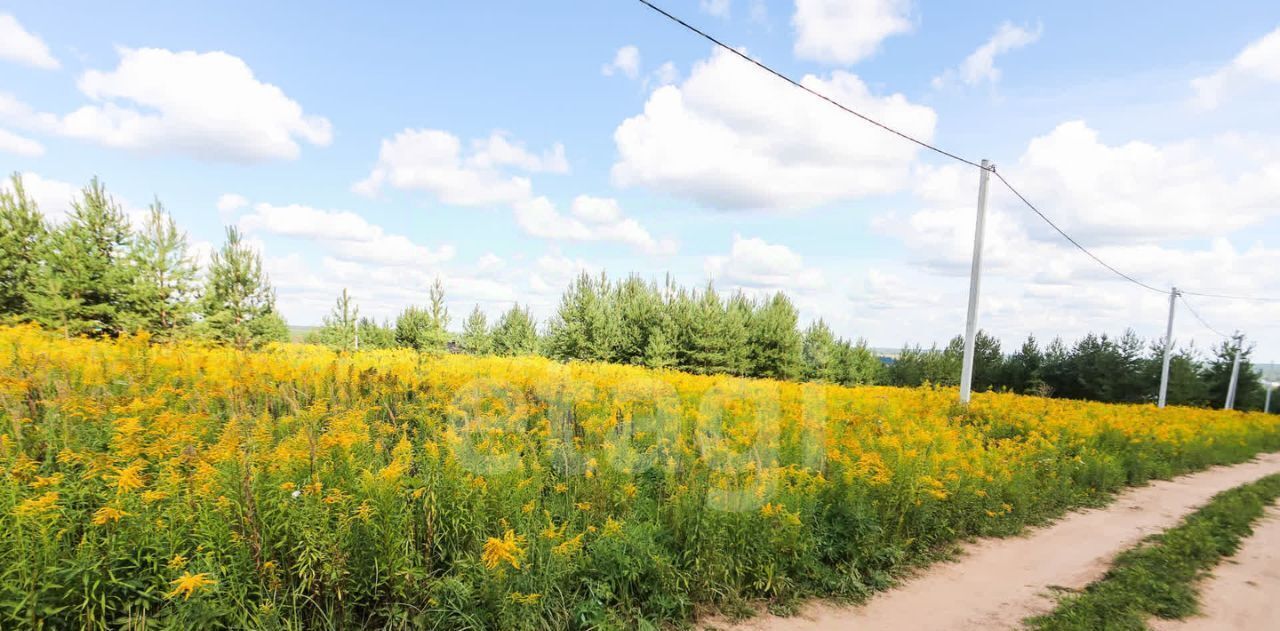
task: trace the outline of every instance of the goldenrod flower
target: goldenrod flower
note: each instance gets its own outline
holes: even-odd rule
[[[124,511],[120,510],[113,507],[105,506],[96,511],[92,519],[92,524],[100,526],[119,521],[123,517],[129,515]]]
[[[519,546],[524,543],[524,536],[516,536],[513,530],[508,529],[501,538],[490,537],[484,545],[482,559],[487,568],[492,569],[497,568],[503,561],[509,564],[515,569],[520,569],[520,561],[526,552]]]
[[[116,468],[116,478],[115,485],[118,493],[127,493],[133,490],[143,487],[144,483],[141,476],[141,471],[145,463],[141,462],[137,462],[123,469]]]
[[[38,517],[54,511],[58,510],[57,502],[60,500],[60,494],[55,491],[51,491],[45,493],[38,497],[25,500],[18,505],[14,511],[15,515],[22,517]]]
[[[210,579],[206,573],[200,573],[194,574],[187,572],[178,578],[170,582],[173,588],[165,597],[172,599],[180,595],[186,600],[194,593],[207,587],[216,585],[216,581]]]

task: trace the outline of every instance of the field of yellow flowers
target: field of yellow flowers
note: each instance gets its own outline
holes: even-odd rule
[[[892,572],[963,536],[1007,533],[1104,496],[1122,486],[1280,449],[1280,416],[1146,406],[1121,406],[981,393],[967,411],[956,407],[954,390],[842,387],[689,375],[627,367],[385,351],[339,354],[317,347],[282,344],[257,353],[194,345],[159,345],[139,337],[110,342],[62,339],[29,327],[0,330],[0,628],[650,628],[762,599],[783,607],[809,594],[856,598],[886,585]]]

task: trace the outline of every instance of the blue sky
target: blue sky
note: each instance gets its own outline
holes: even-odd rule
[[[274,3],[0,3],[0,169],[22,172],[52,220],[63,214],[69,192],[97,174],[130,210],[159,196],[203,252],[220,242],[223,224],[239,224],[262,251],[288,320],[316,324],[343,287],[350,287],[366,314],[385,317],[424,297],[433,278],[443,280],[457,321],[475,304],[494,314],[517,300],[545,316],[576,269],[630,273],[758,293],[787,289],[807,318],[824,317],[840,332],[881,346],[942,341],[962,329],[977,174],[860,123],[732,58],[631,0],[604,2],[385,3],[377,5]],[[660,5],[831,96],[970,158],[988,158],[1052,217],[1113,264],[1154,285],[1254,295],[1280,295],[1267,273],[1280,262],[1280,160],[1274,104],[1280,93],[1280,8],[1273,3],[959,3],[897,0],[672,1]],[[1152,338],[1162,333],[1167,298],[1114,280],[1050,233],[1004,191],[993,188],[981,324],[1007,341],[1131,327]],[[1217,329],[1242,329],[1259,343],[1259,359],[1280,358],[1279,306],[1201,299],[1196,307]],[[1175,335],[1205,347],[1215,338],[1183,311]]]

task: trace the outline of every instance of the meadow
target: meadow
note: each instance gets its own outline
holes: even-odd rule
[[[1108,404],[981,392],[965,410],[951,388],[855,387],[690,374],[617,365],[379,350],[341,353],[317,346],[277,343],[257,352],[195,343],[154,344],[144,335],[109,341],[67,339],[30,326],[0,330],[0,628],[518,628],[650,628],[686,622],[707,611],[739,612],[760,601],[779,611],[815,595],[857,600],[887,586],[898,571],[967,536],[1012,533],[1133,484],[1280,449],[1280,416],[1190,408]]]

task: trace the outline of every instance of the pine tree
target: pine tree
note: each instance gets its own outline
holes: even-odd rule
[[[403,347],[421,351],[440,350],[434,346],[433,342],[435,338],[432,334],[432,321],[428,310],[410,304],[397,316],[395,324],[395,337],[397,345]]]
[[[603,274],[597,279],[583,271],[562,296],[556,315],[548,325],[547,353],[557,360],[614,361],[619,343],[618,321],[609,300],[611,284]]]
[[[1240,349],[1241,360],[1238,374],[1234,409],[1241,410],[1255,409],[1259,407],[1259,394],[1264,392],[1260,377],[1250,361],[1254,345],[1244,343],[1242,339],[1223,340],[1215,350],[1214,357],[1204,368],[1202,376],[1207,388],[1208,404],[1213,407],[1222,407],[1225,403],[1237,348]]]
[[[0,191],[0,320],[31,318],[34,310],[31,300],[38,292],[41,282],[41,265],[48,243],[48,229],[35,202],[28,197],[19,174],[15,173],[11,177],[12,191]]]
[[[161,339],[172,339],[179,336],[191,324],[195,309],[196,265],[189,252],[186,234],[179,230],[174,220],[157,200],[150,208],[148,217],[142,231],[137,236],[130,254],[135,271],[134,282],[129,301],[139,326]]]
[[[640,363],[648,368],[659,369],[674,368],[677,364],[677,352],[672,340],[676,338],[671,318],[664,313],[659,312],[657,325],[650,331]]]
[[[749,325],[748,342],[751,371],[750,376],[780,379],[792,379],[800,375],[802,342],[797,326],[798,314],[790,300],[782,292],[778,292],[760,305],[753,314]]]
[[[486,316],[477,305],[473,310],[465,322],[461,340],[462,346],[465,351],[474,355],[488,355],[493,353],[493,338],[489,329]]]
[[[127,219],[120,207],[106,192],[102,184],[95,178],[82,192],[81,199],[75,201],[67,224],[51,234],[46,273],[56,277],[58,281],[43,283],[43,291],[58,291],[58,295],[44,295],[38,300],[43,306],[60,305],[65,309],[62,313],[36,312],[37,319],[50,326],[59,326],[72,335],[105,336],[127,332],[139,324],[129,302],[135,271],[128,254],[133,240]]]
[[[513,356],[530,355],[536,353],[538,345],[538,338],[533,320],[528,311],[519,307],[519,305],[513,305],[511,309],[504,314],[492,331],[494,354],[501,356]]]
[[[359,335],[359,309],[345,287],[329,315],[324,317],[323,326],[310,336],[310,341],[328,346],[340,351],[347,351],[358,350],[362,342]]]
[[[834,383],[839,382],[838,361],[839,346],[835,337],[831,330],[822,319],[818,319],[807,328],[804,334],[802,345],[803,366],[802,375],[806,380]]]
[[[445,303],[443,286],[437,277],[429,291],[429,305],[426,309],[412,305],[404,309],[396,321],[396,340],[398,345],[426,352],[441,352],[445,350],[449,340],[447,329],[450,319],[447,307]]]
[[[634,275],[615,285],[609,295],[610,311],[616,315],[616,341],[613,361],[628,364],[645,364],[654,336],[664,334],[658,330],[663,326],[665,305],[657,287]]]
[[[974,357],[972,381],[971,385],[974,391],[985,391],[993,389],[1002,376],[1004,359],[998,339],[980,329],[975,333],[974,344]],[[958,335],[953,337],[944,352],[947,361],[955,365],[955,374],[947,379],[948,383],[959,383],[963,362],[964,336]]]
[[[444,349],[449,339],[447,328],[450,323],[450,316],[445,301],[445,296],[443,286],[438,276],[434,281],[429,293],[429,306],[431,346],[437,349]]]
[[[226,229],[226,241],[220,250],[212,254],[201,303],[203,319],[200,323],[200,330],[211,339],[240,348],[254,348],[271,341],[287,341],[289,332],[283,320],[275,310],[275,294],[263,269],[260,255],[246,244],[235,226]]]
[[[1020,348],[1004,362],[1004,367],[1002,371],[1001,384],[1011,391],[1024,394],[1042,392],[1044,384],[1041,374],[1044,357],[1033,334],[1029,335]]]
[[[360,349],[387,349],[396,347],[395,332],[394,327],[389,323],[385,322],[381,324],[369,318],[360,318],[357,326],[359,345]]]

